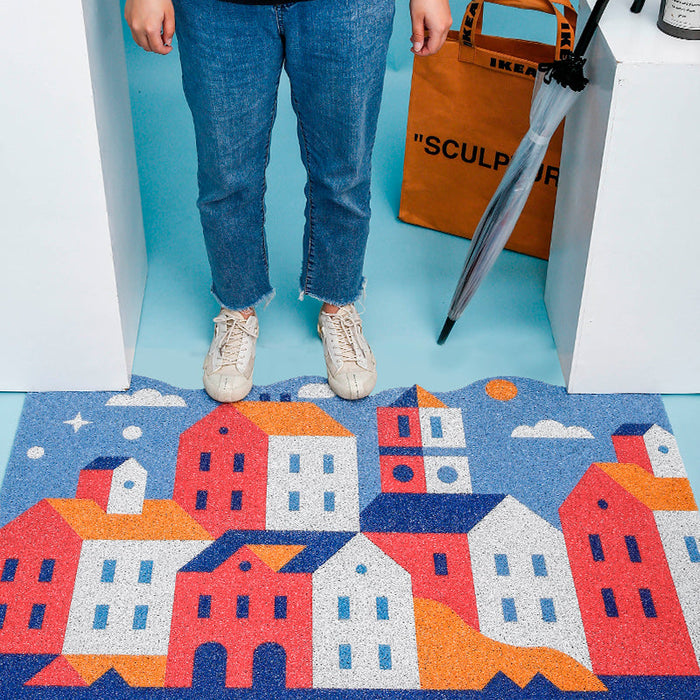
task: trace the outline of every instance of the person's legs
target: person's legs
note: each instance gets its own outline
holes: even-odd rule
[[[301,292],[325,302],[317,325],[323,344],[329,384],[335,393],[346,399],[357,399],[368,395],[376,385],[376,361],[363,334],[362,324],[353,304],[362,292],[364,281],[362,272],[370,218],[371,155],[374,143],[394,11],[394,0],[311,0],[280,9],[286,48],[286,69],[290,79],[293,105],[297,116],[300,147],[308,175],[303,264],[300,282]]]
[[[353,302],[360,296],[364,282],[362,271],[370,218],[371,157],[375,136],[394,10],[394,0],[310,0],[281,8],[280,15],[285,39],[286,57],[285,67],[290,79],[293,105],[298,119],[298,130],[301,152],[308,173],[306,219],[302,273],[300,282],[301,292],[339,307]]]
[[[264,225],[265,170],[268,162],[271,131],[275,116],[278,84],[283,60],[283,44],[274,8],[267,6],[246,6],[214,0],[174,0],[177,37],[182,69],[183,89],[193,117],[197,147],[199,196],[197,201],[213,280],[212,291],[223,308],[215,320],[214,337],[204,363],[203,385],[210,396],[218,401],[231,402],[243,399],[251,389],[258,324],[251,307],[271,296]]]
[[[274,9],[269,6],[240,5],[216,0],[174,0],[176,27],[184,92],[193,116],[198,156],[199,210],[213,279],[212,291],[222,306],[235,310],[245,309],[271,296],[264,226],[265,169],[268,161],[270,137],[275,115],[278,83],[283,61],[283,46]]]

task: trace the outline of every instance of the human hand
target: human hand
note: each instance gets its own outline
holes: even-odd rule
[[[130,28],[134,41],[145,50],[166,55],[173,49],[171,44],[175,29],[174,7],[171,0],[127,0],[125,7],[125,18]]]
[[[449,4],[449,0],[410,0],[410,9],[413,33],[411,37],[412,46],[411,51],[418,56],[427,56],[435,53],[441,48],[445,41],[452,24],[452,18]]]

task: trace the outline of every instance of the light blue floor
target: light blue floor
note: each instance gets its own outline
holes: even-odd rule
[[[404,224],[396,219],[399,201],[411,62],[407,2],[399,0],[374,161],[373,221],[365,268],[368,284],[364,324],[379,364],[378,389],[418,383],[432,391],[449,390],[492,375],[520,375],[562,385],[563,380],[543,300],[546,262],[505,251],[443,348],[435,345],[469,241]],[[181,90],[178,58],[173,51],[168,57],[147,54],[134,45],[125,26],[127,56],[149,261],[149,277],[133,371],[191,389],[201,386],[201,363],[210,341],[211,319],[218,309],[208,292],[210,281],[196,208],[196,164],[191,120]],[[263,384],[302,374],[324,374],[325,366],[314,326],[319,305],[311,299],[299,303],[297,285],[301,255],[304,173],[301,165],[287,84],[283,80],[270,160],[268,195],[268,228],[272,279],[278,295],[260,316],[261,328],[255,374],[256,383]],[[700,396],[663,397],[696,493],[700,493]],[[4,471],[22,402],[19,393],[0,395],[0,472]],[[528,23],[525,28],[534,39],[551,25]],[[465,4],[453,2],[453,16],[460,19]]]

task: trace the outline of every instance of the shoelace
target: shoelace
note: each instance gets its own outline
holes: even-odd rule
[[[213,362],[214,368],[217,369],[227,364],[237,364],[243,344],[246,336],[256,338],[258,333],[249,329],[246,324],[247,318],[245,321],[225,315],[220,315],[213,319],[216,324],[226,322],[226,329],[218,343],[219,357],[213,356]]]
[[[360,341],[361,333],[361,322],[359,318],[354,318],[348,315],[343,316],[335,315],[329,315],[328,317],[334,328],[340,360],[343,362],[348,361],[355,362],[366,357],[365,351]]]

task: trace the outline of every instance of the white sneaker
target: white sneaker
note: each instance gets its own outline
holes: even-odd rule
[[[331,314],[321,311],[318,320],[318,331],[323,343],[329,385],[335,394],[343,398],[353,400],[363,398],[369,395],[375,386],[377,378],[376,362],[369,345],[363,335],[361,320],[353,304],[349,304],[340,308],[337,313]]]
[[[252,377],[254,364],[256,339],[259,331],[258,321],[255,313],[246,319],[242,313],[222,307],[220,314],[213,319],[216,325],[212,342],[204,362],[203,384],[208,395],[217,401],[227,403],[239,401],[247,395],[252,387]]]

